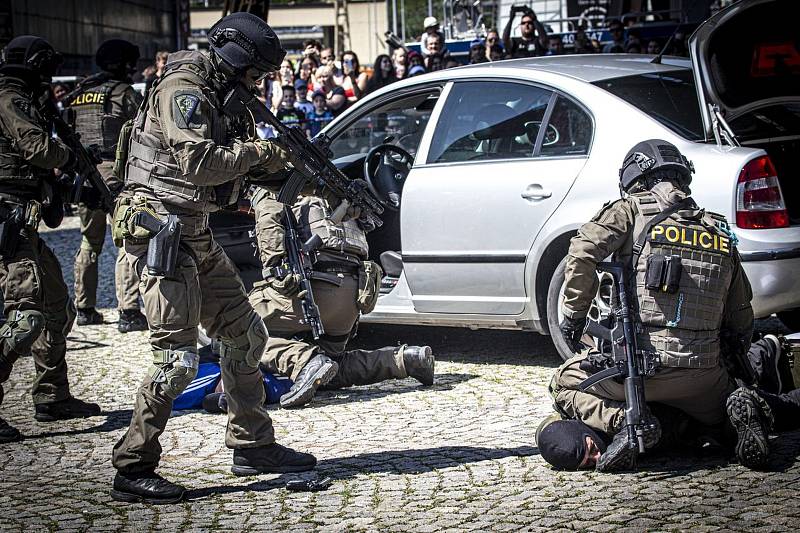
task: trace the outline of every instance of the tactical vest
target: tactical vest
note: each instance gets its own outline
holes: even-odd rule
[[[52,170],[43,169],[30,164],[17,150],[12,139],[6,136],[5,132],[0,128],[0,190],[14,194],[31,193],[38,193],[40,184],[39,180],[52,175]],[[49,131],[48,125],[35,110],[34,105],[31,101],[31,97],[19,82],[15,82],[15,80],[0,76],[0,92],[11,92],[19,96],[13,100],[20,100],[20,105],[29,106],[28,116],[37,121],[44,131]]]
[[[696,208],[678,211],[648,228],[648,223],[662,212],[654,195],[649,191],[629,196],[636,206],[637,214],[633,234],[635,238],[645,237],[638,259],[634,249],[635,287],[638,303],[638,347],[643,350],[659,352],[663,367],[708,368],[718,365],[720,351],[719,334],[726,298],[733,276],[735,247],[730,235],[720,228],[727,226],[724,217]]]
[[[293,208],[300,228],[299,232],[304,242],[314,235],[318,235],[322,240],[323,244],[321,249],[336,256],[344,256],[355,257],[361,260],[367,259],[369,251],[366,234],[355,219],[347,219],[337,224],[330,220],[331,212],[325,200],[316,196],[305,196]]]
[[[165,80],[176,75],[190,81],[203,91],[209,102],[218,102],[218,96],[211,86],[212,66],[200,51],[184,51],[170,54],[162,77],[154,83],[145,102],[138,111],[131,136],[125,180],[126,186],[130,183],[145,186],[161,202],[194,212],[207,213],[218,210],[220,206],[230,205],[239,195],[241,181],[237,180],[230,186],[217,187],[195,185],[184,175],[162,135],[146,131],[147,115]],[[212,122],[211,141],[221,145],[226,144],[228,132],[226,119],[220,114],[219,119]],[[223,191],[225,198],[218,197],[218,193]]]
[[[125,82],[109,80],[100,84],[83,88],[69,103],[69,108],[74,113],[73,126],[75,130],[81,137],[81,141],[85,146],[96,145],[100,147],[101,157],[105,160],[114,160],[117,143],[120,131],[126,119],[122,116],[116,115],[111,97],[114,90]]]

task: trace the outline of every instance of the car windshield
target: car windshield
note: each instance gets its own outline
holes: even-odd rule
[[[694,79],[691,71],[687,69],[660,73],[650,73],[598,81],[594,84],[623,99],[684,138],[695,141],[704,139],[704,131]]]

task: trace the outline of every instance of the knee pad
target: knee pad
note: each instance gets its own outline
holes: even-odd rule
[[[256,368],[259,366],[260,360],[267,343],[268,335],[266,328],[260,316],[252,310],[245,331],[242,335],[233,338],[225,337],[220,337],[220,353],[221,357],[227,357],[239,361],[243,361],[249,366]]]
[[[3,345],[2,353],[4,354],[11,351],[19,355],[23,355],[29,353],[33,344],[43,331],[45,324],[45,320],[44,316],[41,312],[33,310],[24,310],[26,311],[12,310],[6,322],[0,329],[0,341]]]
[[[174,400],[180,395],[197,375],[199,364],[199,355],[191,351],[173,350],[155,350],[151,377],[154,382],[161,384],[165,394]]]

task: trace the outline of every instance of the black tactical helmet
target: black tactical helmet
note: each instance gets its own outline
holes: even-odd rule
[[[664,170],[673,170],[678,172],[683,180],[683,185],[688,186],[691,182],[691,175],[694,171],[693,165],[672,143],[659,139],[651,139],[638,143],[627,152],[619,172],[621,189],[626,190],[640,178],[646,178]]]
[[[56,72],[57,67],[62,63],[63,58],[53,47],[49,42],[42,38],[35,36],[25,35],[13,38],[3,50],[2,59],[2,69],[7,71],[16,69],[22,71],[38,74],[42,81],[50,82],[52,77]]]
[[[286,54],[276,34],[264,20],[253,14],[244,12],[237,12],[229,15],[220,20],[209,30],[208,37],[212,51],[223,61],[235,71],[242,72],[251,67],[255,68],[265,73],[277,70]]]
[[[110,39],[102,43],[97,50],[95,58],[95,62],[99,68],[105,71],[115,73],[121,72],[128,73],[134,71],[140,56],[139,47],[126,40],[120,39]]]

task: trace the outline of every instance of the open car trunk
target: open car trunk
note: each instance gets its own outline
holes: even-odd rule
[[[741,144],[766,150],[776,168],[779,181],[792,224],[800,224],[800,172],[797,153],[800,146],[800,33],[797,28],[800,3],[796,0],[745,0],[731,5],[703,23],[690,38],[689,45],[707,140],[714,140],[712,105],[716,105]]]

